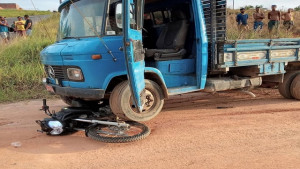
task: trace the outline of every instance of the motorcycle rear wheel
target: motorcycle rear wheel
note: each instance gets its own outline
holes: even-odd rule
[[[148,136],[150,135],[151,131],[146,125],[136,122],[126,122],[131,126],[127,129],[114,126],[97,125],[97,126],[92,127],[87,130],[87,136],[97,141],[105,142],[106,143],[125,143],[137,141],[144,139]]]

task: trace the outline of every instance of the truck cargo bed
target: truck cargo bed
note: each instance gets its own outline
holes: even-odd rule
[[[206,27],[208,42],[208,75],[216,75],[229,72],[229,68],[248,66],[259,66],[261,72],[258,74],[264,75],[285,73],[284,68],[288,62],[293,62],[300,61],[300,55],[299,51],[300,45],[300,39],[265,39],[243,40],[227,40],[226,35],[226,24],[227,2],[226,0],[202,0],[204,12]]]
[[[288,62],[299,61],[300,57],[299,48],[300,50],[300,39],[260,39],[258,40],[247,40],[227,41],[224,47],[224,53],[219,53],[219,58],[218,68],[222,68],[242,66],[248,66],[264,64],[269,63]]]

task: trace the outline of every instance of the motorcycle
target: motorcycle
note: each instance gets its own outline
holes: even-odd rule
[[[143,139],[150,135],[151,131],[147,126],[141,123],[129,121],[122,121],[112,113],[109,107],[100,105],[100,106],[85,108],[69,107],[63,108],[58,112],[50,112],[50,108],[47,104],[46,98],[44,99],[42,109],[48,117],[43,120],[36,120],[36,122],[41,128],[40,132],[52,136],[64,135],[72,133],[78,131],[84,131],[86,136],[98,141],[109,143],[124,143],[142,140]]]

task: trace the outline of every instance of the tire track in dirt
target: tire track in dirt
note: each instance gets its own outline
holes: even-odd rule
[[[14,123],[11,121],[8,120],[10,119],[0,118],[0,127],[3,126],[8,125]]]
[[[273,89],[254,89],[253,92],[256,96],[255,98],[251,97],[248,95],[235,90],[231,91],[221,92],[214,94],[207,93],[197,92],[190,94],[183,94],[178,96],[174,96],[167,100],[166,100],[164,108],[165,111],[172,110],[182,110],[187,108],[191,109],[198,108],[204,107],[202,108],[207,108],[211,109],[213,107],[217,108],[218,106],[222,107],[222,106],[219,105],[226,105],[224,107],[228,107],[228,105],[233,105],[237,103],[241,103],[245,102],[245,104],[254,102],[258,104],[263,103],[265,99],[269,98],[277,102],[287,101],[280,96],[278,91]],[[274,97],[274,96],[278,96],[279,97]]]
[[[210,115],[210,117],[225,116],[229,116],[244,115],[248,115],[252,114],[250,115],[263,114],[274,114],[278,113],[291,112],[300,112],[300,108],[293,108],[289,109],[273,109],[258,111],[242,112],[226,113],[222,114]]]
[[[201,99],[192,99],[176,101],[168,100],[166,102],[166,106],[165,104],[164,110],[171,110],[180,108],[181,109],[188,107],[194,107],[192,108],[201,107],[211,107],[216,105],[227,104],[232,104],[242,102],[251,101],[255,101],[264,100],[265,98],[246,98],[241,99],[235,98],[229,98],[224,97],[220,98],[216,98],[212,99],[213,98]],[[213,100],[210,100],[211,99]],[[224,100],[225,99],[227,100]]]

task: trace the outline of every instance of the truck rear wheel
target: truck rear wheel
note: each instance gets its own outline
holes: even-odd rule
[[[300,74],[300,72],[296,71],[298,72],[289,72],[284,75],[284,79],[283,83],[281,83],[279,84],[279,88],[278,88],[281,95],[286,98],[288,99],[292,99],[294,98],[291,93],[291,85],[295,77],[299,74]]]
[[[293,97],[294,98],[298,100],[300,100],[300,74],[298,74],[293,80],[292,84],[291,85],[290,90],[291,94]]]
[[[123,82],[115,87],[110,97],[110,106],[114,114],[123,120],[136,121],[140,122],[144,121],[148,121],[152,119],[158,115],[161,111],[163,107],[164,103],[164,98],[162,90],[157,83],[154,82],[150,80],[145,80],[145,85],[146,93],[145,98],[141,98],[145,100],[145,104],[143,112],[141,113],[138,112],[133,103],[133,99],[131,95],[131,90],[128,81]]]

